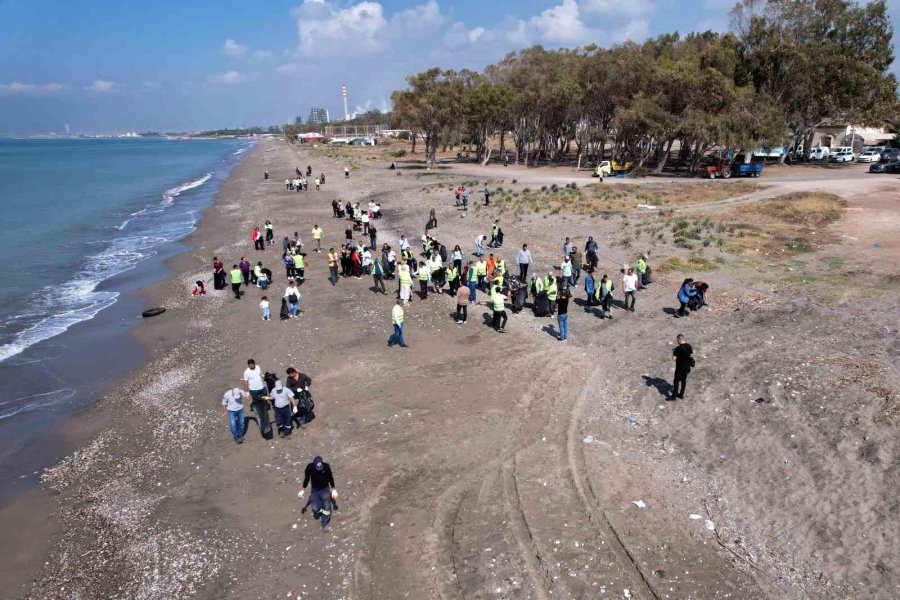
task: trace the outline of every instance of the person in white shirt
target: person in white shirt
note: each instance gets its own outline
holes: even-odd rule
[[[263,296],[259,304],[263,321],[270,321],[270,305],[267,296]]]
[[[248,392],[255,402],[267,394],[267,388],[263,378],[263,374],[261,368],[256,364],[254,359],[247,360],[247,367],[243,374],[244,389]]]
[[[377,219],[380,218],[381,210],[380,204],[376,202],[373,207],[372,210],[373,215],[373,219]]]
[[[475,240],[475,255],[479,258],[483,256],[485,251],[483,243],[487,236],[482,234],[477,236]]]
[[[362,254],[362,260],[361,265],[364,271],[367,275],[371,274],[372,258],[371,251],[367,248],[365,248]]]
[[[292,421],[295,404],[294,393],[282,384],[281,380],[277,380],[270,394],[273,402],[276,423],[279,436],[283,438],[291,436],[292,430]]]
[[[635,293],[637,289],[638,279],[633,268],[628,268],[623,278],[623,287],[625,298],[625,309],[634,312],[635,298]]]
[[[522,248],[518,253],[517,258],[517,262],[519,266],[519,280],[525,284],[527,281],[527,275],[528,269],[533,260],[531,252],[528,248],[527,244],[523,244]]]
[[[406,235],[401,235],[400,238],[399,247],[401,251],[402,252],[407,249],[409,248],[409,243],[405,236]]]
[[[290,318],[295,318],[299,312],[299,303],[301,299],[301,295],[299,290],[294,281],[295,280],[291,280],[288,285],[284,294],[284,298],[288,301],[290,312]]]
[[[368,212],[362,212],[360,219],[363,226],[363,235],[367,235],[370,221]]]
[[[570,256],[566,255],[561,265],[562,283],[564,287],[568,287],[573,285],[572,269],[572,265]]]
[[[225,392],[221,403],[223,415],[228,419],[229,423],[230,431],[236,443],[241,444],[247,429],[243,403],[248,394],[236,387]]]

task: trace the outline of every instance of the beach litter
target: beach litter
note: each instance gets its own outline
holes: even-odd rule
[[[633,501],[632,500],[632,504],[633,504],[639,508],[644,509],[642,508],[646,508],[646,503],[641,499]]]

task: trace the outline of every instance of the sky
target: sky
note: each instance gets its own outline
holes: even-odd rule
[[[327,107],[333,118],[342,116],[341,85],[347,84],[350,113],[372,109],[389,110],[390,92],[404,86],[406,76],[432,67],[481,69],[511,51],[537,44],[550,48],[573,47],[590,43],[606,46],[674,31],[727,30],[732,0],[518,0],[510,3],[479,0],[219,0],[215,3],[196,0],[0,0],[0,136],[57,132],[88,133],[136,131],[187,131],[293,122],[295,115],[307,119],[311,107]],[[887,3],[895,28],[900,27],[900,0]]]

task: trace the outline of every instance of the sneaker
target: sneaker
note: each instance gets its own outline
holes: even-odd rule
[[[327,526],[327,525],[322,528],[323,533],[329,533],[330,531],[330,526]]]
[[[502,327],[498,329],[498,332],[503,333],[505,333],[505,328],[502,328]]]
[[[400,347],[405,348],[409,348],[409,346],[405,344],[400,344]]]
[[[235,437],[235,442],[238,444],[242,444],[244,440],[242,435],[242,437],[236,438]]]

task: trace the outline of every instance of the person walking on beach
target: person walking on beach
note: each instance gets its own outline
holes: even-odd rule
[[[611,280],[609,279],[607,274],[603,274],[601,280],[596,286],[595,294],[599,301],[601,310],[600,318],[612,319],[611,311],[612,293],[615,288]]]
[[[499,234],[500,228],[499,223],[499,219],[496,219],[491,227],[491,239],[488,244],[488,248],[492,248],[499,247]]]
[[[349,179],[350,175],[350,171],[348,166],[345,166],[344,169],[345,179]]]
[[[333,247],[328,250],[327,259],[329,271],[329,280],[334,287],[338,280],[338,267],[339,257]]]
[[[315,241],[316,245],[316,250],[315,248],[316,253],[320,253],[322,251],[321,244],[321,240],[323,231],[317,223],[312,230],[312,236]]]
[[[320,521],[322,531],[326,533],[330,530],[329,525],[331,518],[333,500],[337,499],[338,495],[330,465],[324,462],[321,456],[317,456],[306,466],[302,488],[298,494],[301,499],[304,495],[306,486],[310,484],[310,494],[309,503],[313,511],[313,518]],[[304,506],[303,511],[307,510]]]
[[[290,436],[293,428],[292,423],[295,404],[294,393],[288,388],[284,386],[281,380],[276,380],[275,384],[270,393],[273,403],[275,418],[279,437],[285,438]]]
[[[290,318],[295,318],[298,316],[299,310],[298,306],[301,298],[300,292],[294,280],[290,280],[283,297],[288,301],[290,313]]]
[[[375,251],[377,247],[377,231],[376,227],[371,223],[368,227],[368,233],[370,240],[370,250]]]
[[[243,273],[237,264],[234,264],[230,273],[232,290],[236,299],[241,299],[241,286],[244,280]]]
[[[687,378],[691,368],[696,364],[692,356],[693,352],[691,345],[687,343],[683,334],[678,334],[676,338],[677,344],[672,353],[672,360],[675,361],[675,370],[672,394],[666,399],[670,401],[678,399],[684,399]]]
[[[456,324],[464,324],[467,320],[467,309],[469,302],[470,291],[469,288],[463,286],[459,286],[455,293],[456,301]]]
[[[318,177],[317,176],[314,180],[315,187],[316,191],[319,191],[320,189],[320,178]]]
[[[245,392],[249,393],[252,400],[251,404],[251,408],[256,414],[257,421],[261,434],[264,439],[272,439],[271,425],[268,414],[268,404],[267,399],[268,389],[264,380],[261,368],[256,364],[254,359],[249,359],[242,378]]]
[[[242,275],[244,286],[249,285],[250,281],[251,266],[249,261],[245,257],[241,257],[241,259],[238,265]]]
[[[257,225],[253,230],[251,237],[253,241],[255,250],[265,250],[264,239],[260,230]]]
[[[502,333],[505,332],[505,326],[507,322],[508,316],[505,310],[505,302],[510,298],[503,294],[500,286],[493,286],[490,296],[491,305],[493,314],[492,324],[497,331]]]
[[[419,261],[418,266],[418,278],[420,285],[420,296],[423,300],[427,299],[429,282],[431,271],[429,265],[424,261]]]
[[[595,304],[595,290],[596,288],[592,270],[588,268],[585,273],[584,288],[586,295],[586,310]]]
[[[235,442],[239,444],[243,443],[247,427],[246,419],[244,413],[244,401],[247,397],[247,393],[236,387],[224,393],[221,404],[223,416],[227,417],[231,434]]]
[[[386,294],[386,289],[384,283],[384,272],[382,262],[381,260],[376,259],[371,261],[371,271],[373,278],[375,290],[380,291],[382,294]]]
[[[411,295],[412,279],[408,264],[401,264],[398,268],[398,273],[399,289],[398,302],[404,304],[408,304],[411,299]]]
[[[393,332],[388,341],[388,347],[398,344],[404,348],[408,347],[405,342],[403,335],[404,313],[402,305],[404,300],[398,298],[392,310],[391,320],[393,327]]]
[[[270,321],[270,307],[269,302],[266,296],[262,296],[259,304],[262,318],[263,321]]]
[[[565,341],[568,337],[569,328],[568,317],[568,307],[571,294],[568,287],[564,287],[560,292],[557,301],[557,315],[559,335],[558,336],[559,341]]]
[[[577,285],[581,275],[582,265],[582,253],[574,244],[572,251],[569,255],[571,260],[573,280],[573,285]]]
[[[530,264],[532,264],[533,260],[532,255],[527,244],[523,244],[522,249],[518,252],[517,261],[519,268],[519,279],[522,281],[527,281],[527,275]]]
[[[273,225],[270,220],[266,220],[264,224],[265,236],[265,241],[266,245],[274,245],[274,230]]]
[[[561,264],[561,282],[564,289],[574,285],[571,257],[567,254]]]
[[[486,238],[486,235],[481,234],[476,237],[475,242],[475,256],[480,258],[484,255],[485,251],[483,243]]]
[[[625,309],[631,312],[635,312],[635,299],[638,283],[638,279],[633,268],[628,268],[623,278],[623,285]]]

